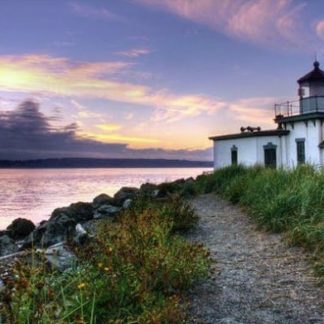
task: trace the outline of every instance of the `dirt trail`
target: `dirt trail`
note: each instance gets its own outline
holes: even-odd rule
[[[238,208],[229,204],[215,195],[210,194],[200,196],[194,199],[192,203],[200,217],[199,225],[189,236],[190,240],[203,242],[211,251],[212,257],[216,259],[218,271],[204,283],[195,287],[190,293],[192,304],[190,312],[193,323],[320,323],[324,323],[324,292],[313,275],[310,265],[305,261],[305,255],[300,248],[288,248],[281,240],[281,235],[265,233],[257,229],[251,220]]]

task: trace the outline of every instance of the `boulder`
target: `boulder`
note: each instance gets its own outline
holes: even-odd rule
[[[95,211],[94,218],[97,219],[105,217],[112,217],[117,216],[121,209],[122,208],[110,205],[103,205],[100,207]]]
[[[24,241],[21,249],[32,247],[33,245],[39,247],[47,247],[60,242],[67,240],[68,237],[72,235],[75,229],[76,221],[74,218],[65,214],[60,214],[46,222],[45,222],[34,230]]]
[[[123,202],[123,206],[121,206],[125,209],[128,209],[131,205],[133,200],[129,198],[127,199]]]
[[[112,204],[113,206],[114,200],[115,199],[106,194],[102,193],[93,199],[92,205],[95,209],[103,205],[110,204]]]
[[[88,241],[89,240],[89,236],[87,232],[80,223],[76,225],[75,230],[75,235],[73,239],[74,243],[78,245],[82,245]]]
[[[135,196],[139,193],[139,189],[134,187],[122,187],[114,196],[115,204],[118,206],[122,206],[125,200],[128,199],[134,199]]]
[[[190,177],[185,180],[186,184],[194,184],[195,182],[194,178],[192,177]]]
[[[158,185],[157,185],[150,183],[144,183],[146,184],[142,184],[140,188],[140,192],[147,196],[154,198],[156,198],[159,194],[159,192]]]
[[[141,185],[140,190],[142,192],[145,194],[150,194],[155,190],[156,190],[158,186],[154,184],[150,183],[145,183]]]
[[[68,216],[72,218],[77,222],[85,221],[89,220],[93,218],[93,208],[92,204],[83,202],[77,202],[79,203],[74,203],[67,207],[58,208],[54,210],[50,218],[50,220],[56,219],[58,217],[63,214]]]
[[[22,239],[29,235],[35,228],[35,226],[33,222],[27,219],[22,218],[18,218],[13,221],[7,228],[8,234],[12,239],[17,240]]]
[[[7,235],[4,235],[0,237],[0,256],[3,256],[8,255],[14,253],[18,251],[18,247],[15,243],[14,240]]]
[[[69,268],[71,268],[76,261],[76,256],[69,250],[67,248],[64,244],[60,243],[59,243],[49,247],[45,250],[45,256],[47,261],[51,267],[60,271],[63,271]]]
[[[21,248],[22,249],[28,248],[32,246],[43,247],[47,247],[60,242],[65,241],[70,237],[74,235],[75,231],[75,227],[77,223],[84,222],[93,219],[94,211],[91,203],[78,202],[70,205],[69,207],[64,207],[55,209],[52,214],[49,220],[44,222],[39,226],[25,239]]]

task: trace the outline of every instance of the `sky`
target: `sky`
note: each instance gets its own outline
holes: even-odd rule
[[[315,57],[324,64],[324,0],[94,0],[90,1],[14,0],[1,0],[0,5],[0,25],[1,35],[0,58],[0,159],[23,159],[67,157],[124,158],[169,158],[199,160],[212,160],[210,136],[238,132],[241,126],[259,126],[263,129],[275,128],[273,105],[279,102],[297,99],[297,79],[311,70]]]

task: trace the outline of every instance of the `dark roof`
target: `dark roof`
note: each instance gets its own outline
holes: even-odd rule
[[[243,132],[234,134],[224,135],[209,137],[210,140],[223,140],[240,138],[253,137],[272,136],[281,136],[288,135],[290,131],[288,130],[277,129],[273,130],[258,131],[252,132]]]
[[[323,80],[324,82],[324,71],[319,68],[320,64],[318,61],[315,61],[314,64],[314,68],[312,71],[296,81],[299,83],[299,84],[305,82]]]
[[[324,141],[322,141],[319,145],[320,148],[324,148]]]
[[[306,121],[319,119],[320,120],[324,120],[324,111],[320,111],[316,112],[304,113],[300,114],[291,116],[287,116],[277,115],[275,119],[275,122],[278,123],[286,123],[291,122]]]

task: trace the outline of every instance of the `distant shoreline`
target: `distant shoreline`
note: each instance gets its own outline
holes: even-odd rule
[[[195,161],[185,160],[163,159],[101,159],[79,158],[64,158],[60,159],[48,159],[26,160],[0,160],[0,169],[37,169],[42,168],[46,169],[57,168],[127,168],[205,168],[203,167],[210,168],[214,165],[211,161]]]

